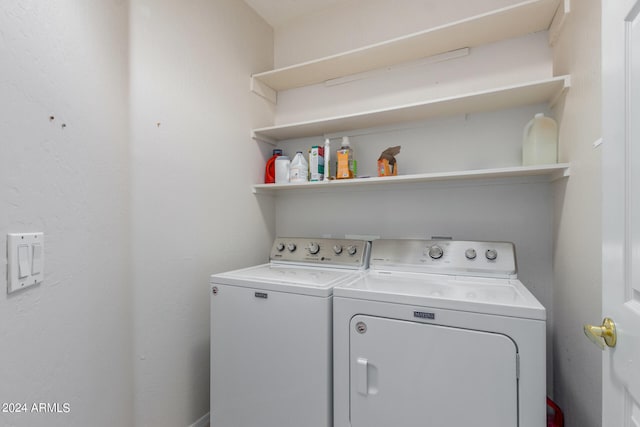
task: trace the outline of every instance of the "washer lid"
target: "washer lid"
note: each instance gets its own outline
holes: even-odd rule
[[[339,297],[412,305],[488,314],[543,320],[547,319],[545,309],[522,283],[516,279],[477,278],[460,276],[391,272],[380,272],[371,271],[354,282],[334,288],[334,296]]]
[[[351,270],[308,267],[274,264],[265,264],[243,269],[211,275],[211,283],[292,293],[325,297],[331,296],[334,286],[357,279],[362,276],[363,272]]]

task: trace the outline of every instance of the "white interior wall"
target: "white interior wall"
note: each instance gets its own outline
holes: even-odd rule
[[[359,79],[340,84],[330,85],[324,83],[278,92],[276,124],[290,123],[384,108],[453,96],[552,77],[552,58],[546,31],[517,38],[469,49],[468,55],[453,59],[432,63],[416,61],[387,70],[378,70]]]
[[[287,192],[276,196],[276,231],[278,235],[300,235],[304,236],[358,234],[387,238],[449,236],[457,239],[502,240],[515,242],[518,258],[519,277],[548,310],[548,387],[553,383],[552,345],[553,309],[552,293],[553,203],[551,185],[538,179],[525,178],[513,180],[417,184],[408,186],[390,186],[377,190],[364,189],[329,192]],[[440,63],[395,70],[337,86],[318,85],[280,92],[276,120],[280,123],[353,112],[482,89],[491,86],[552,77],[552,52],[544,32],[471,49],[468,56]],[[398,160],[400,173],[437,172],[521,165],[522,129],[536,111],[548,112],[545,105],[537,105],[495,112],[434,119],[417,124],[387,128],[378,134],[373,130],[350,132],[360,175],[375,175],[375,161],[385,147],[403,145]],[[278,66],[329,54],[446,23],[450,19],[459,19],[512,3],[504,1],[468,2],[414,2],[410,0],[405,2],[347,2],[276,28],[275,51]],[[278,145],[290,155],[324,141],[319,137],[284,142]],[[337,148],[340,140],[333,140],[332,151]]]
[[[251,192],[251,185],[263,179],[265,162],[271,149],[250,139],[250,129],[272,122],[272,105],[249,91],[249,76],[257,70],[271,67],[273,58],[272,31],[244,2],[235,0],[204,1],[131,0],[131,63],[132,224],[135,360],[135,426],[188,426],[209,411],[209,274],[263,262],[273,240],[274,208],[272,200],[258,200]]]
[[[439,118],[403,125],[353,131],[348,133],[358,166],[358,176],[377,176],[377,160],[383,150],[392,146],[401,145],[401,151],[396,157],[399,174],[418,174],[517,166],[522,164],[522,133],[525,126],[538,111],[550,115],[547,105],[539,104],[498,111]],[[278,145],[291,159],[297,151],[307,152],[308,148],[314,145],[324,145],[324,140],[321,136],[284,141]],[[336,151],[341,143],[341,137],[331,139],[332,163],[331,167],[335,170]]]
[[[571,11],[566,25],[554,50],[554,69],[558,74],[571,73],[573,85],[567,94],[565,103],[557,108],[561,120],[560,137],[563,142],[560,148],[560,160],[571,162],[571,177],[565,182],[557,182],[554,189],[555,206],[554,261],[554,310],[555,324],[553,341],[555,346],[554,363],[556,370],[554,397],[565,411],[567,427],[597,427],[601,425],[602,380],[601,376],[602,352],[583,336],[582,327],[583,323],[597,323],[601,318],[601,150],[592,146],[601,136],[601,35],[600,26],[601,0],[571,1]]]
[[[0,9],[0,232],[3,241],[8,232],[45,232],[45,276],[42,284],[8,296],[5,291],[6,281],[0,280],[0,403],[26,403],[27,413],[0,413],[0,425],[21,427],[130,426],[133,422],[131,305],[129,231],[129,184],[130,168],[128,144],[128,6],[124,1],[90,2],[79,0],[52,0],[43,2],[17,0],[3,3]],[[68,403],[69,413],[31,413],[33,403],[59,404],[62,411]],[[0,262],[0,277],[6,278],[6,262]]]
[[[282,67],[342,52],[370,44],[401,36],[472,16],[502,7],[506,7],[520,2],[520,0],[477,0],[473,1],[463,0],[404,0],[400,1],[376,0],[351,0],[330,5],[323,9],[311,14],[296,18],[275,27],[275,67]]]
[[[447,236],[462,240],[481,240],[510,241],[515,243],[518,259],[519,277],[544,305],[549,305],[551,298],[551,254],[538,248],[548,248],[552,243],[552,194],[548,183],[544,181],[518,178],[509,180],[481,180],[473,183],[449,182],[433,183],[427,186],[420,184],[405,185],[401,190],[395,185],[389,185],[379,189],[344,189],[323,194],[296,192],[279,195],[277,206],[277,229],[280,236],[318,236],[341,237],[348,234],[386,238],[430,238],[434,236]],[[508,205],[508,214],[504,208],[504,204]]]

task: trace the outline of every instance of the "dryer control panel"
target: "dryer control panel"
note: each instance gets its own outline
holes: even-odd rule
[[[278,237],[274,242],[270,255],[270,262],[324,266],[330,266],[340,268],[363,269],[368,268],[371,243],[365,240],[321,238],[302,238]]]
[[[466,275],[478,277],[492,277],[517,278],[517,272],[514,243],[506,242],[494,242],[439,240],[384,239],[373,241],[370,264],[373,270],[394,270],[453,275]]]

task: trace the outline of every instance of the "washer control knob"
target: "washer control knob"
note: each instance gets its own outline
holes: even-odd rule
[[[472,260],[476,258],[477,254],[475,249],[471,248],[470,248],[465,251],[465,257],[470,260]]]
[[[285,248],[285,244],[281,242],[276,245],[276,249],[278,252],[282,252]]]
[[[434,245],[430,247],[428,252],[429,256],[433,259],[439,259],[443,256],[444,252],[442,248],[438,245]]]
[[[349,255],[355,255],[357,252],[357,247],[355,245],[351,245],[347,247],[347,251]]]
[[[488,249],[485,254],[487,259],[492,261],[497,259],[498,254],[496,250],[494,249]]]
[[[294,252],[295,251],[297,247],[295,243],[292,242],[287,244],[287,248],[290,252]]]
[[[336,245],[333,246],[333,249],[334,253],[338,255],[338,254],[342,253],[343,249],[341,245],[336,244]]]
[[[314,242],[311,242],[308,247],[310,254],[316,254],[320,251],[320,247],[318,243]]]

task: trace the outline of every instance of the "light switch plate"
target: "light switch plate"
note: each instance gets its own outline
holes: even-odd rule
[[[9,233],[7,236],[7,246],[8,276],[7,293],[10,293],[33,286],[42,282],[44,277],[44,233]]]

